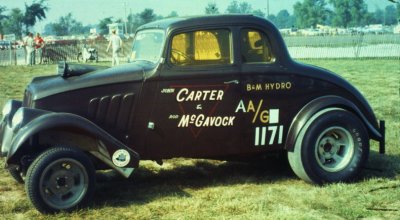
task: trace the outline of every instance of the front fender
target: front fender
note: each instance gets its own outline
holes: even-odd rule
[[[32,137],[40,132],[48,130],[62,130],[75,131],[76,133],[83,134],[93,137],[97,140],[96,148],[88,151],[93,155],[119,172],[127,178],[131,172],[127,173],[128,170],[134,170],[130,168],[137,168],[139,163],[139,155],[124,144],[90,121],[78,115],[67,113],[62,113],[46,112],[23,125],[21,127],[17,132],[12,140],[9,152],[6,160],[7,164],[16,163],[24,153],[32,151],[32,146],[25,144]],[[112,156],[118,156],[122,151],[122,156],[125,156],[127,163],[116,163]],[[23,109],[26,111],[41,111],[34,109]],[[73,146],[79,148],[81,146]]]
[[[22,102],[17,100],[9,100],[5,105],[3,108],[2,113],[2,118],[0,121],[0,143],[1,149],[0,156],[4,158],[7,154],[7,150],[9,147],[8,145],[11,141],[11,137],[10,133],[12,133],[11,131],[10,124],[11,126],[11,121],[16,111],[22,106]]]
[[[326,108],[333,107],[339,107],[345,109],[354,113],[358,116],[365,126],[371,137],[376,140],[382,141],[385,135],[381,133],[376,121],[371,121],[367,119],[370,118],[376,119],[372,111],[367,105],[367,116],[352,102],[342,97],[331,95],[333,96],[325,96],[317,98],[306,104],[297,114],[292,122],[290,126],[285,145],[286,150],[293,152],[297,137],[303,127],[311,117],[319,111]]]

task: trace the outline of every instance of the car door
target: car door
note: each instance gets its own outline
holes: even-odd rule
[[[160,69],[160,77],[158,82],[157,97],[153,107],[149,123],[152,130],[147,136],[146,145],[150,155],[157,155],[161,158],[165,158],[182,156],[186,157],[213,158],[228,154],[232,146],[240,146],[243,140],[241,120],[237,117],[235,112],[241,92],[240,80],[240,69],[233,63],[232,42],[232,35],[229,28],[220,28],[218,29],[200,29],[174,33],[170,40],[164,65]]]
[[[287,110],[295,101],[288,94],[293,90],[293,84],[291,80],[290,75],[285,73],[277,62],[270,43],[268,35],[262,30],[255,28],[242,28],[240,31],[240,42],[241,66],[243,91],[238,112],[242,114],[243,120],[243,125],[246,129],[244,135],[243,146],[247,147],[249,151],[254,152],[273,150],[279,149],[283,146],[288,128],[289,120]]]

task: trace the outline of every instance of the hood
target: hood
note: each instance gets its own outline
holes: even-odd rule
[[[31,92],[33,100],[37,100],[45,97],[69,91],[85,88],[117,83],[126,82],[143,81],[145,72],[151,68],[143,66],[138,63],[131,63],[129,64],[121,65],[116,67],[96,70],[92,72],[86,73],[82,75],[65,78],[59,75],[40,77],[35,77],[32,81],[28,86],[28,90]]]

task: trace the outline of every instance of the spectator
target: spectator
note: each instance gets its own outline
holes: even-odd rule
[[[34,65],[35,63],[35,56],[34,41],[33,34],[30,32],[29,31],[27,37],[24,38],[24,45],[26,49],[27,59],[27,65]]]
[[[24,50],[25,58],[25,63],[28,64],[27,55],[28,55],[27,53],[26,42],[29,36],[29,32],[27,32],[25,37],[22,38],[22,45]]]
[[[119,52],[121,51],[122,45],[122,41],[120,37],[116,34],[116,30],[112,30],[112,34],[110,37],[109,43],[106,50],[108,52],[110,47],[112,47],[112,66],[119,65]]]
[[[43,39],[43,37],[42,39],[39,33],[37,33],[35,39],[34,38],[35,42],[35,48],[38,53],[39,60],[39,64],[42,64],[42,58],[44,50],[45,43]]]

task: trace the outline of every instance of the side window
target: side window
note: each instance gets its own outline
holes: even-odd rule
[[[212,65],[231,64],[230,30],[220,29],[218,30],[202,30],[190,32],[182,33],[174,36],[172,41],[169,59],[172,64],[179,66],[202,65]]]
[[[269,41],[267,37],[264,33],[257,30],[251,29],[241,29],[241,57],[243,63],[272,63],[275,59],[271,51],[271,47]]]

